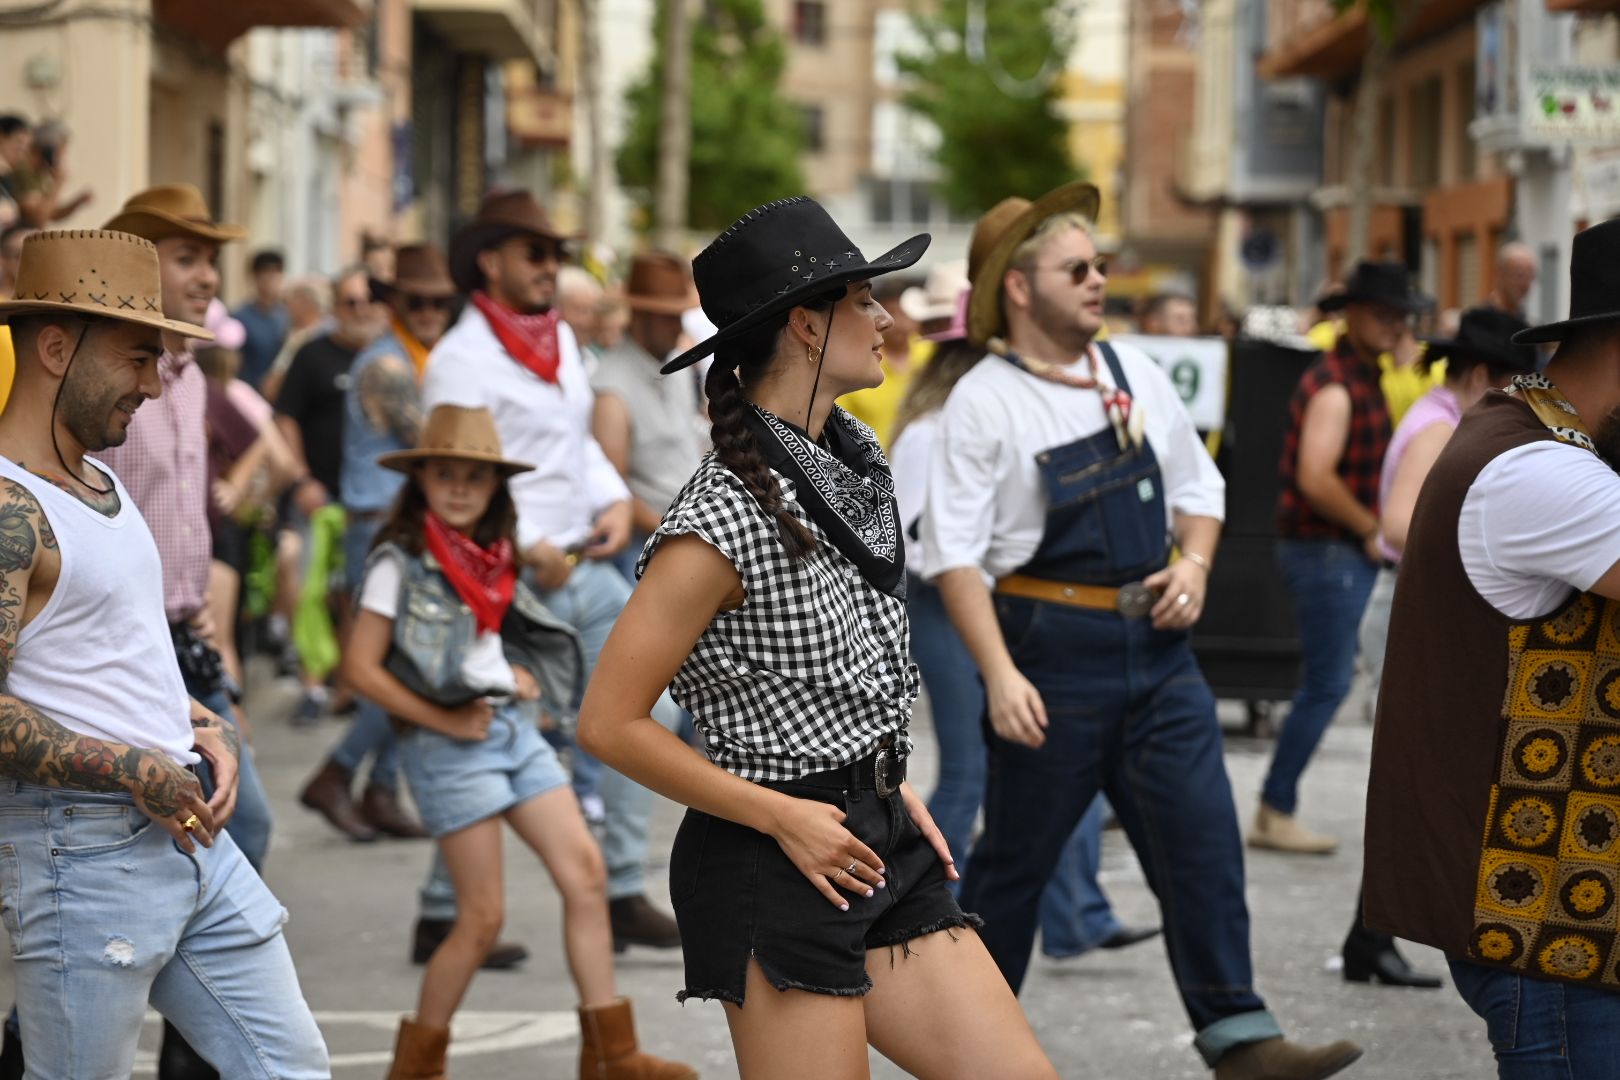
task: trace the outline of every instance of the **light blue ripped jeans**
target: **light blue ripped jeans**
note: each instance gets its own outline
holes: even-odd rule
[[[19,1016],[30,1080],[125,1080],[133,1071],[138,1038],[149,1001],[222,1076],[245,1080],[330,1080],[325,1042],[303,997],[282,930],[287,914],[227,832],[189,856],[124,795],[48,789],[0,779],[0,908],[14,963]]]

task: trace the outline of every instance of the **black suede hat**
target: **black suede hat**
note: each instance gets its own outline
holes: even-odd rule
[[[1408,270],[1401,263],[1363,260],[1357,263],[1342,290],[1325,296],[1318,301],[1318,309],[1324,312],[1340,310],[1351,303],[1369,303],[1382,305],[1409,313],[1429,310],[1433,303],[1413,287]]]
[[[1521,372],[1534,372],[1540,367],[1540,356],[1532,346],[1513,344],[1514,336],[1527,328],[1527,323],[1512,314],[1490,306],[1478,306],[1462,313],[1456,336],[1451,338],[1422,338],[1427,346],[1426,359],[1431,360],[1450,358]]]
[[[1536,344],[1561,341],[1570,331],[1620,319],[1620,217],[1591,226],[1574,236],[1570,267],[1571,292],[1570,315],[1566,320],[1525,329],[1514,336],[1514,344]]]
[[[794,307],[838,287],[907,268],[917,262],[929,246],[930,234],[922,233],[869,262],[821,206],[808,196],[797,196],[756,207],[726,229],[693,260],[693,274],[703,312],[718,329],[716,334],[664,364],[661,373],[668,374],[685,368]]]

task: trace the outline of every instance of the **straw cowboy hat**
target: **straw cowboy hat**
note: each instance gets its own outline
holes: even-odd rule
[[[1562,341],[1571,332],[1587,327],[1620,320],[1620,217],[1594,225],[1576,234],[1573,241],[1570,267],[1571,295],[1569,317],[1561,321],[1537,326],[1520,332],[1513,337],[1514,344],[1538,344]]]
[[[200,191],[189,183],[152,187],[131,196],[117,215],[107,222],[103,228],[132,234],[154,242],[174,236],[186,235],[217,243],[240,240],[248,236],[244,228],[214,221]]]
[[[22,315],[51,313],[97,317],[135,323],[207,341],[214,339],[211,329],[163,316],[160,270],[156,247],[151,241],[126,233],[107,230],[57,230],[33,233],[23,243],[13,300],[0,303],[0,325]]]
[[[445,258],[437,246],[429,243],[400,245],[395,249],[393,275],[388,279],[372,276],[369,283],[373,299],[385,303],[394,293],[427,298],[452,298],[458,293],[455,284],[451,278]]]
[[[633,256],[625,284],[625,302],[632,311],[679,316],[688,310],[700,306],[688,263],[678,256],[666,252],[652,251]]]
[[[483,272],[477,266],[477,255],[515,236],[528,235],[564,244],[577,238],[561,233],[551,222],[544,209],[527,189],[488,193],[483,199],[476,217],[460,229],[452,239],[449,251],[449,272],[457,288],[468,294],[484,286]]]
[[[1099,190],[1092,184],[1076,181],[1061,186],[1033,201],[1020,197],[1010,197],[1001,201],[984,214],[976,224],[971,238],[967,272],[972,289],[968,315],[968,340],[977,345],[983,345],[1004,331],[1001,301],[1002,281],[1013,253],[1047,218],[1073,211],[1095,222],[1100,202]]]
[[[759,206],[731,225],[694,259],[693,270],[705,315],[718,327],[717,333],[662,366],[663,375],[681,370],[805,301],[856,281],[862,281],[909,267],[922,257],[932,237],[921,233],[869,262],[821,206],[807,196],[796,196]]]
[[[914,321],[921,324],[955,317],[960,297],[969,287],[965,261],[958,259],[938,263],[930,269],[923,285],[907,288],[899,297],[899,305],[903,313]]]
[[[500,439],[492,414],[487,408],[440,404],[431,411],[423,428],[416,448],[382,454],[377,459],[378,464],[398,472],[409,472],[412,464],[427,459],[446,458],[491,463],[505,476],[534,470],[532,465],[503,458]]]

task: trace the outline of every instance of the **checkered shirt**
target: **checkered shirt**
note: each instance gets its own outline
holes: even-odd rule
[[[203,607],[213,546],[208,518],[207,383],[189,352],[178,355],[165,351],[160,359],[161,396],[143,403],[131,420],[124,444],[101,451],[96,457],[115,472],[148,525],[158,549],[162,566],[165,609],[170,623],[188,621]]]
[[[778,474],[787,507],[810,529],[819,546],[804,561],[791,561],[781,544],[775,518],[766,514],[741,481],[711,453],[676,498],[641,555],[640,574],[662,536],[697,535],[723,553],[737,570],[747,595],[742,608],[715,616],[670,684],[673,697],[693,715],[712,761],[749,781],[784,781],[847,764],[871,753],[885,736],[892,736],[901,755],[911,751],[907,729],[920,682],[910,655],[907,604],[872,587],[814,523],[795,498],[793,483]]]

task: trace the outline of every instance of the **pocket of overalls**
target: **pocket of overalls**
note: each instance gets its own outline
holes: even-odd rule
[[[1166,518],[1156,462],[1142,448],[1120,451],[1111,428],[1089,438],[1041,453],[1037,460],[1049,501],[1049,530],[1056,524],[1068,535],[1043,539],[1043,547],[1058,547],[1067,555],[1095,554],[1104,560],[1106,573],[1115,574],[1138,569],[1162,561],[1166,548]]]

